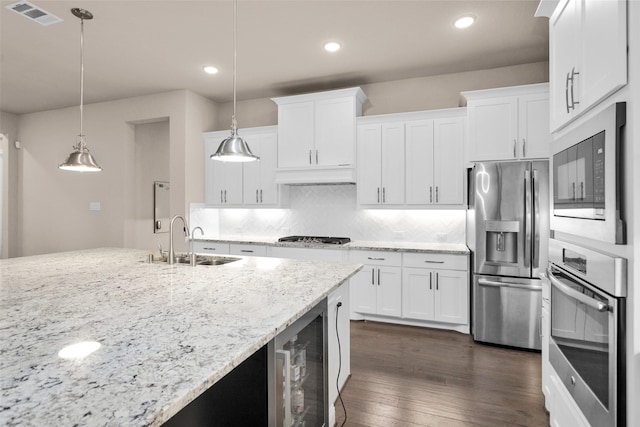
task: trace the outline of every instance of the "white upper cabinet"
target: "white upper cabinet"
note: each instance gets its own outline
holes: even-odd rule
[[[558,130],[627,83],[627,2],[607,0],[562,0],[549,20],[550,42],[550,82],[551,104],[551,131]]]
[[[431,120],[410,121],[406,123],[407,141],[406,168],[407,195],[406,202],[410,205],[459,205],[464,203],[464,187],[463,180],[464,176],[463,161],[464,139],[464,116],[445,118],[438,118]]]
[[[278,148],[276,182],[285,184],[308,183],[326,183],[355,182],[356,117],[362,115],[362,104],[367,98],[359,87],[339,90],[277,98],[272,99],[278,106]]]
[[[404,196],[405,131],[404,122],[397,123],[369,124],[358,126],[357,142],[358,152],[358,184],[357,188],[359,205],[375,205],[379,204],[400,205],[404,203]]]
[[[246,140],[252,152],[260,157],[260,161],[244,163],[221,162],[210,159],[210,155],[216,151],[221,141],[229,136],[229,131],[205,132],[205,140],[205,200],[208,205],[225,207],[240,206],[271,207],[280,205],[282,193],[275,181],[275,174],[277,158],[277,126],[271,126],[261,127],[240,129],[238,133]]]
[[[463,162],[466,108],[461,108],[362,117],[358,119],[358,203],[365,206],[392,207],[401,206],[415,208],[433,207],[437,205],[456,206],[464,206],[464,178],[465,174]]]
[[[279,187],[275,180],[275,173],[277,161],[277,130],[275,126],[264,129],[264,133],[251,134],[243,136],[249,145],[252,152],[260,157],[260,161],[256,162],[248,162],[243,165],[243,200],[245,205],[255,205],[260,206],[273,205],[277,205],[279,200],[278,193]]]
[[[243,171],[241,163],[232,163],[213,160],[209,157],[215,152],[222,141],[229,136],[229,131],[205,133],[205,201],[207,205],[218,206],[241,205],[243,198]]]
[[[483,161],[533,159],[549,157],[549,145],[551,141],[549,122],[549,94],[548,83],[466,92],[462,93],[467,100],[468,116],[468,162]]]

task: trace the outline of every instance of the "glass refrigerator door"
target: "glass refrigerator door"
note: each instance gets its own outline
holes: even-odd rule
[[[290,427],[294,426],[307,427],[325,426],[327,422],[326,388],[326,365],[325,314],[315,312],[302,318],[282,333],[276,337],[274,358],[275,372],[275,418],[277,427]]]

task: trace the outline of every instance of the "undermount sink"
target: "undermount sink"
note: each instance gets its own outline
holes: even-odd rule
[[[208,255],[196,254],[196,265],[203,265],[208,266],[228,264],[229,263],[241,260],[241,258]],[[186,254],[177,254],[175,257],[175,264],[191,264],[191,259],[190,255]],[[154,259],[154,263],[162,262],[166,263],[166,257],[161,259]]]

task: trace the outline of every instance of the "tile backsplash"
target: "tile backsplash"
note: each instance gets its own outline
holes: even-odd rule
[[[349,237],[354,240],[433,242],[458,243],[465,243],[466,210],[450,210],[422,209],[416,210],[394,209],[363,209],[357,206],[356,185],[308,185],[304,186],[291,186],[289,207],[282,209],[262,209],[210,208],[200,204],[191,204],[190,221],[191,227],[200,226],[205,230],[205,237],[245,236],[275,238],[287,235],[308,235]]]

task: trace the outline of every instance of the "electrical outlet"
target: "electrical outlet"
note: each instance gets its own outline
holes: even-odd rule
[[[92,211],[101,211],[101,203],[99,202],[90,202],[89,206],[89,210]]]

